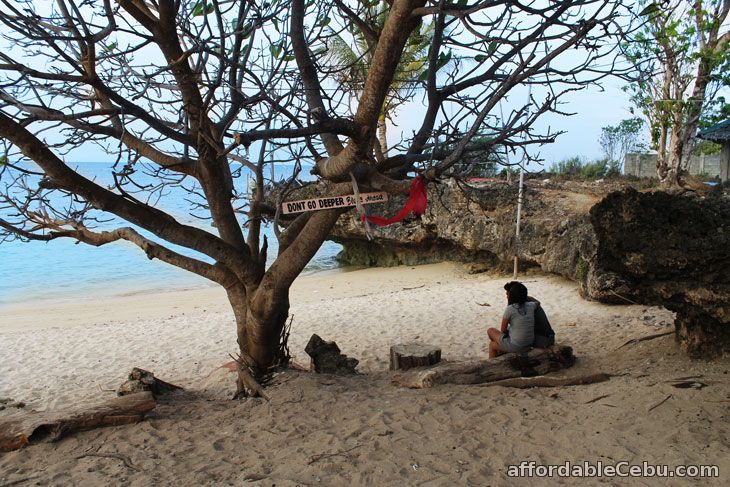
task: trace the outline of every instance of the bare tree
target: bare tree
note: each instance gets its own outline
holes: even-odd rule
[[[531,127],[544,113],[561,113],[558,103],[567,93],[598,82],[614,69],[614,48],[605,43],[619,29],[620,4],[605,0],[586,0],[557,2],[392,0],[381,29],[374,36],[369,69],[356,98],[337,82],[344,67],[331,64],[325,50],[329,39],[363,23],[364,3],[339,0],[316,2],[301,0],[201,0],[194,2],[167,0],[60,0],[40,7],[39,2],[0,0],[0,19],[5,45],[0,54],[0,131],[7,158],[2,168],[2,226],[6,238],[45,240],[68,238],[98,246],[121,240],[135,243],[146,255],[200,275],[225,287],[234,312],[242,363],[238,392],[257,391],[255,380],[287,359],[281,340],[289,308],[289,287],[324,241],[344,208],[303,213],[285,222],[277,208],[267,202],[266,165],[288,162],[296,167],[292,179],[305,165],[313,165],[317,193],[328,197],[353,193],[353,178],[361,188],[407,194],[412,173],[422,174],[430,181],[455,174],[456,163],[467,153],[506,147],[515,152],[554,141],[559,132],[538,133]],[[402,139],[387,158],[376,159],[374,149],[378,120],[409,37],[426,19],[434,25],[426,74],[416,83],[424,98],[409,113],[419,113],[418,130]],[[94,144],[115,158],[114,184],[106,187],[82,175],[67,158]],[[211,220],[215,231],[187,225],[162,210],[167,188],[181,184],[189,191],[191,212]],[[535,84],[534,96],[498,120],[499,103],[529,84]],[[278,256],[267,268],[268,243],[261,227],[272,220],[278,240]],[[235,189],[241,165],[256,176],[250,198]],[[199,257],[176,251],[174,245],[194,250]],[[110,226],[109,215],[130,225]]]

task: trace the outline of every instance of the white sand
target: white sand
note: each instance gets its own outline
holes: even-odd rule
[[[338,343],[343,352],[360,360],[361,377],[337,378],[304,373],[287,373],[270,390],[272,400],[227,401],[233,389],[233,376],[218,368],[236,351],[234,322],[222,290],[208,289],[144,296],[126,296],[103,302],[66,303],[0,310],[0,396],[22,400],[35,410],[53,409],[88,399],[110,397],[133,365],[152,370],[161,378],[188,387],[187,392],[166,400],[141,424],[82,433],[52,445],[40,445],[0,456],[0,484],[34,476],[43,483],[117,484],[150,485],[152,478],[161,484],[362,485],[502,485],[512,481],[506,477],[506,466],[524,459],[541,463],[643,461],[668,464],[719,464],[722,478],[704,482],[708,485],[726,485],[730,477],[729,378],[730,360],[690,361],[679,352],[671,336],[616,349],[627,340],[672,329],[672,314],[663,309],[640,306],[609,306],[581,300],[575,284],[556,277],[528,276],[523,279],[532,294],[542,301],[561,342],[573,345],[579,360],[574,372],[602,371],[620,375],[603,384],[550,389],[519,390],[470,386],[444,386],[422,391],[402,390],[390,386],[387,371],[389,345],[414,340],[441,345],[445,359],[485,356],[487,326],[498,326],[504,305],[503,277],[464,274],[457,265],[437,265],[363,270],[301,277],[292,288],[291,313],[295,316],[289,347],[299,363],[309,363],[302,349],[313,332]],[[675,389],[668,380],[694,375],[709,386],[702,389]],[[632,479],[631,485],[665,485],[655,479]],[[113,456],[89,456],[74,460],[91,449]],[[558,483],[537,479],[535,485]],[[128,457],[133,469],[118,459]],[[672,485],[685,485],[675,478]]]

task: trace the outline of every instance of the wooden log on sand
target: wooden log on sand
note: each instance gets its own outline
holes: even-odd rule
[[[154,376],[154,373],[137,367],[134,367],[128,376],[128,380],[123,383],[117,390],[117,395],[121,396],[146,391],[150,391],[155,396],[157,396],[184,389],[174,384],[169,383]]]
[[[605,373],[590,373],[588,374],[565,377],[540,376],[532,377],[521,377],[501,380],[499,381],[486,383],[480,385],[485,387],[494,386],[510,387],[524,389],[536,387],[555,387],[592,384],[608,381],[612,375]]]
[[[103,403],[89,406],[79,411],[65,410],[9,416],[0,420],[0,451],[12,451],[31,444],[56,441],[75,432],[93,429],[98,427],[124,425],[141,421],[146,413],[156,408],[156,402],[151,392],[141,392],[111,399]]]
[[[520,377],[530,377],[544,375],[554,371],[563,369],[573,366],[575,359],[571,347],[556,345],[546,349],[534,349],[524,354],[506,354],[491,360],[483,360],[464,362],[443,362],[431,367],[414,369],[393,376],[392,383],[397,386],[412,388],[428,388],[438,384],[479,384]]]
[[[438,363],[441,359],[441,349],[437,347],[430,345],[415,343],[408,343],[404,344],[399,344],[391,346],[390,351],[390,371],[403,370],[407,370],[415,367],[428,366]]]

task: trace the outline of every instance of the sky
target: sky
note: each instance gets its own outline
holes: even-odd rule
[[[531,149],[533,155],[539,154],[544,161],[545,168],[549,168],[551,164],[576,155],[585,157],[590,160],[603,157],[599,141],[602,127],[618,124],[621,120],[635,116],[629,112],[630,104],[628,94],[621,89],[625,82],[617,79],[608,78],[602,82],[604,91],[592,86],[582,91],[568,94],[563,100],[567,103],[560,108],[576,115],[568,116],[546,114],[540,121],[540,127],[550,126],[553,131],[561,130],[566,132],[558,137],[555,143]],[[67,159],[79,162],[111,160],[109,156],[95,146],[87,145],[83,150],[75,152]],[[416,113],[416,117],[409,119],[408,112],[416,112],[405,109],[399,112],[397,122],[399,131],[413,131],[421,121],[422,112]],[[392,140],[395,131],[390,131]]]
[[[602,82],[603,92],[597,87],[591,86],[582,91],[570,93],[560,100],[566,104],[559,106],[564,112],[576,114],[569,116],[546,114],[536,124],[543,132],[549,125],[551,132],[560,131],[567,132],[557,137],[554,143],[529,149],[532,156],[539,155],[546,169],[554,163],[575,156],[582,156],[590,160],[603,157],[599,139],[603,127],[610,125],[617,125],[621,120],[634,117],[630,110],[629,95],[622,90],[626,82],[615,78],[607,78]],[[415,129],[421,121],[422,113],[413,114],[418,118],[408,120],[407,109],[398,114],[398,128],[406,131]],[[531,166],[527,169],[537,171],[541,168]],[[509,106],[504,105],[506,114]]]
[[[602,128],[609,125],[617,125],[621,120],[634,117],[630,110],[629,95],[621,89],[626,82],[616,79],[609,79],[603,82],[604,92],[592,87],[580,92],[572,94],[566,99],[570,102],[563,107],[566,112],[575,112],[575,115],[568,117],[552,115],[546,117],[545,121],[549,122],[553,129],[562,130],[567,132],[557,138],[554,144],[546,145],[539,149],[548,166],[553,162],[577,155],[585,156],[589,159],[596,159],[603,156],[599,141]]]
[[[575,115],[569,117],[551,114],[545,114],[538,123],[539,128],[544,129],[550,126],[553,131],[566,131],[555,143],[539,147],[531,147],[530,151],[532,156],[538,155],[545,160],[544,167],[549,168],[551,164],[576,155],[591,159],[601,158],[602,152],[598,141],[602,127],[618,124],[622,120],[632,116],[629,110],[630,104],[628,95],[620,89],[626,83],[618,79],[607,78],[602,82],[604,89],[603,93],[596,87],[591,86],[582,91],[567,94],[562,100],[568,102],[559,108],[567,112],[575,112]],[[398,140],[401,130],[409,134],[418,128],[424,112],[417,107],[405,106],[398,114],[396,119],[397,127],[389,127],[389,141],[393,144]],[[107,154],[100,148],[92,144],[86,144],[83,149],[74,151],[64,159],[76,162],[111,161],[113,156]],[[522,104],[523,99],[517,100],[521,96],[515,95],[515,104]],[[505,103],[504,109],[507,114],[510,107]],[[256,153],[256,148],[252,147],[252,154]]]

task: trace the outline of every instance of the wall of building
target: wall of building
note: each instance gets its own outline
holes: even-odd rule
[[[626,155],[624,163],[624,174],[642,177],[656,177],[656,154],[640,154],[630,153]],[[689,172],[694,175],[702,173],[705,173],[713,177],[721,176],[721,162],[722,158],[721,154],[694,156],[690,159]],[[727,173],[725,173],[723,180],[727,179]]]

